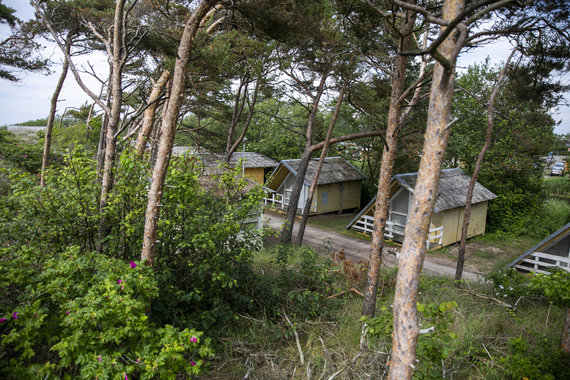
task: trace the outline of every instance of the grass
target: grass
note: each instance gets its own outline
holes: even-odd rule
[[[384,378],[391,345],[390,334],[368,335],[366,340],[369,349],[363,351],[358,359],[354,360],[359,351],[362,323],[360,316],[362,304],[360,298],[351,292],[329,299],[325,298],[321,304],[322,315],[310,318],[290,311],[288,316],[295,328],[286,321],[284,314],[272,320],[264,315],[240,316],[239,321],[227,331],[228,337],[219,340],[218,356],[212,364],[213,372],[204,379],[231,379],[248,377],[254,379],[307,379],[328,378],[338,371],[342,371],[339,377],[345,379]],[[455,301],[458,306],[451,311],[453,322],[447,328],[458,336],[449,345],[451,353],[443,362],[448,378],[521,378],[510,372],[509,361],[515,360],[514,367],[524,371],[526,367],[517,364],[520,357],[535,367],[547,356],[556,358],[556,349],[565,315],[564,310],[535,297],[526,297],[519,301],[517,310],[510,310],[491,300],[494,291],[488,283],[478,283],[457,285],[447,278],[423,276],[420,285],[420,303]],[[333,282],[328,295],[353,287],[363,290],[364,278],[354,283],[349,283],[342,270],[321,258],[321,262],[329,266]],[[393,301],[395,270],[382,272],[383,293],[378,298],[377,310],[383,306],[390,308]],[[272,252],[265,250],[255,255],[255,269],[269,275],[277,273]],[[524,339],[531,347],[526,355],[513,353],[510,343],[514,339]],[[300,354],[293,331],[297,333],[305,364],[300,363]],[[291,266],[299,263],[298,251],[292,254]],[[513,304],[516,300],[506,297],[503,301]],[[289,334],[276,334],[287,330]]]
[[[333,231],[341,234],[347,236],[353,237],[364,240],[370,240],[369,235],[364,234],[351,229],[347,230],[346,227],[351,220],[356,216],[356,213],[344,214],[338,215],[340,214],[334,214],[330,214],[318,215],[310,217],[307,224],[327,230]]]

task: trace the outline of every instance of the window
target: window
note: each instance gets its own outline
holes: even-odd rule
[[[322,195],[321,204],[325,205],[328,204],[328,192],[323,192]]]

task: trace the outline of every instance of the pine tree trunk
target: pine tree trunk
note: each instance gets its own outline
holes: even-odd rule
[[[196,34],[201,21],[217,1],[203,0],[193,12],[186,23],[179,47],[173,75],[171,94],[170,99],[166,108],[161,129],[161,133],[156,163],[154,167],[148,198],[148,203],[145,218],[145,226],[143,240],[143,246],[141,254],[141,260],[146,261],[147,265],[153,266],[155,261],[155,247],[157,238],[160,213],[160,203],[162,199],[163,188],[172,150],[179,110],[185,87],[186,71],[189,61],[191,48]]]
[[[495,99],[498,93],[508,65],[516,50],[516,49],[511,52],[497,80],[496,84],[490,97],[487,109],[487,127],[485,141],[476,161],[475,168],[470,180],[466,197],[466,203],[463,217],[461,237],[456,268],[455,279],[456,281],[461,279],[464,266],[466,245],[471,212],[473,192],[481,167],[484,158],[488,149],[489,149],[491,142],[493,127],[493,120]]]
[[[424,145],[417,181],[406,227],[404,241],[401,249],[394,301],[394,326],[392,350],[388,379],[392,380],[411,379],[416,361],[416,348],[419,331],[417,312],[417,306],[419,281],[426,248],[426,239],[434,206],[437,196],[439,179],[449,136],[449,124],[454,82],[454,69],[457,56],[466,37],[466,28],[462,25],[456,27],[437,49],[438,61],[435,66],[431,88]],[[464,0],[445,0],[443,7],[443,19],[448,20],[454,19],[464,7]]]
[[[305,135],[306,142],[304,150],[297,170],[297,174],[290,198],[286,217],[281,234],[281,243],[286,244],[290,244],[292,239],[293,228],[299,202],[304,183],[304,179],[309,162],[313,151],[311,148],[313,130],[319,103],[324,90],[325,83],[328,77],[328,73],[323,75],[320,82],[313,100],[312,108],[308,120]]]
[[[101,191],[99,207],[104,216],[104,211],[107,205],[110,192],[113,186],[113,175],[116,152],[116,139],[115,135],[120,121],[122,102],[122,70],[126,58],[123,44],[124,38],[124,7],[126,0],[118,0],[115,8],[113,36],[113,57],[111,58],[112,66],[111,83],[112,101],[108,125],[106,130],[105,147],[102,175]],[[98,251],[103,252],[103,241],[108,233],[109,227],[106,218],[103,216],[100,221],[99,232],[99,244]]]
[[[561,336],[560,348],[565,352],[570,355],[570,308],[566,308],[566,316]]]
[[[395,60],[395,66],[392,77],[392,85],[390,106],[388,116],[386,135],[381,162],[374,216],[374,224],[375,228],[372,234],[372,240],[370,254],[368,262],[367,281],[364,291],[362,314],[371,317],[375,315],[375,310],[378,284],[382,260],[382,252],[385,227],[389,209],[390,183],[392,176],[400,130],[402,105],[403,99],[401,99],[404,89],[408,60],[407,56],[398,55]],[[401,27],[399,52],[409,50],[412,33],[416,17],[415,12],[407,11],[405,20]]]
[[[143,123],[140,131],[137,137],[135,148],[138,157],[141,158],[144,154],[149,137],[155,123],[156,113],[158,106],[158,101],[170,77],[170,71],[166,68],[153,86],[148,99],[148,106],[143,115]]]
[[[329,146],[333,131],[343,99],[346,88],[345,84],[341,89],[332,117],[323,146],[318,165],[315,173],[314,178],[309,190],[303,213],[298,230],[296,244],[301,246],[303,239],[306,225],[310,211],[315,189],[320,175]]]
[[[50,110],[48,117],[44,140],[44,145],[40,178],[40,185],[42,188],[45,184],[45,172],[49,166],[49,159],[51,148],[52,133],[55,120],[58,99],[68,72],[69,64],[68,57],[70,53],[72,42],[72,37],[70,32],[66,39],[65,46],[66,52],[63,63],[62,70],[55,89],[51,99]]]

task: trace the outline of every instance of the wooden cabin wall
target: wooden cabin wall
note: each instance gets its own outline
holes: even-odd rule
[[[454,208],[456,209],[447,210],[441,213],[435,214],[432,218],[432,224],[436,227],[443,225],[443,237],[442,246],[450,245],[461,240],[461,231],[463,220],[464,207]],[[485,233],[486,218],[488,202],[482,202],[472,206],[470,221],[468,229],[468,237],[480,235]]]
[[[245,176],[260,184],[264,184],[264,179],[265,181],[264,174],[264,168],[245,168],[244,172]]]
[[[340,188],[341,184],[337,183],[332,184],[318,186],[315,192],[314,198],[317,199],[317,212],[318,214],[330,212],[337,212],[341,207],[340,200],[341,202],[341,193]],[[352,182],[347,182],[343,183],[342,198],[342,209],[344,210],[356,208],[360,207],[361,181],[354,181]],[[326,198],[326,203],[322,201]]]

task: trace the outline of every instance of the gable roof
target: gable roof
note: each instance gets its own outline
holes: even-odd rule
[[[230,162],[230,166],[238,166],[240,159],[243,159],[245,168],[275,168],[278,164],[277,162],[266,156],[262,154],[255,152],[234,152],[231,157]]]
[[[437,213],[459,207],[464,207],[466,204],[467,192],[470,180],[470,177],[457,167],[453,169],[446,169],[442,170],[438,188],[438,196],[435,203],[434,212]],[[391,184],[395,182],[413,194],[417,179],[418,173],[408,173],[395,175],[392,179]],[[477,181],[473,190],[472,204],[474,204],[494,199],[497,196],[478,182]],[[376,195],[355,217],[346,227],[348,229],[353,224],[375,204]]]
[[[558,230],[547,237],[525,252],[520,256],[516,259],[507,265],[507,269],[513,267],[528,256],[540,250],[548,248],[557,243],[569,235],[570,235],[570,222]]]
[[[277,166],[277,162],[262,154],[255,152],[234,152],[230,159],[229,166],[232,167],[240,166],[241,168],[240,160],[243,160],[243,164],[245,168],[273,168]],[[175,156],[179,156],[186,154],[197,156],[203,161],[205,166],[214,167],[218,167],[222,161],[223,163],[224,155],[215,153],[211,153],[202,148],[198,147],[177,146],[173,148],[172,154]]]
[[[328,184],[362,180],[366,177],[357,169],[345,159],[341,157],[329,157],[324,160],[322,169],[317,182],[317,185],[324,185]],[[287,168],[296,177],[301,159],[290,159],[288,160],[282,160],[274,171],[273,173],[275,173],[283,167]],[[315,158],[310,160],[307,169],[306,174],[303,182],[308,186],[313,182],[318,165],[319,159]]]
[[[471,178],[460,169],[456,168],[452,169],[446,169],[442,170],[438,188],[438,196],[434,208],[434,212],[438,213],[447,210],[459,207],[464,207],[466,204],[467,192],[469,184]],[[477,181],[473,190],[472,204],[474,204],[490,200],[495,199],[496,195],[482,185]],[[392,179],[399,182],[401,186],[413,193],[416,184],[418,173],[408,173],[396,175]]]

